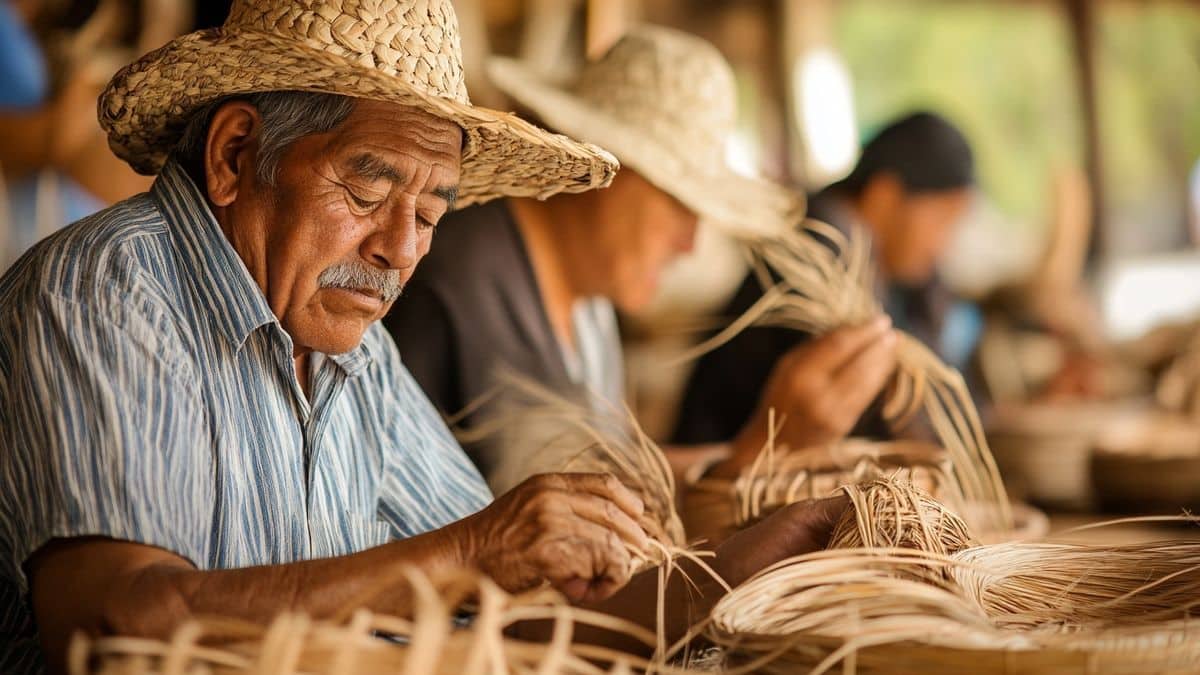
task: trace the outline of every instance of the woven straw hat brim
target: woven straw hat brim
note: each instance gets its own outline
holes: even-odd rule
[[[295,41],[269,34],[244,31],[229,33],[217,29],[188,34],[124,68],[113,79],[99,101],[100,120],[114,152],[142,174],[157,174],[180,135],[191,112],[206,103],[227,95],[283,90],[324,92],[413,106],[460,125],[465,135],[458,208],[504,196],[545,198],[560,192],[577,192],[609,185],[618,167],[616,159],[603,149],[542,130],[511,114],[465,104],[424,92],[400,79]]]
[[[600,146],[616,155],[623,165],[634,170],[660,189],[674,197],[698,215],[702,221],[739,237],[757,238],[775,236],[796,226],[803,218],[805,204],[803,195],[770,182],[738,174],[727,166],[699,166],[666,143],[641,129],[608,115],[541,76],[514,59],[495,57],[488,61],[488,73],[496,86],[539,117],[540,121],[557,131]]]

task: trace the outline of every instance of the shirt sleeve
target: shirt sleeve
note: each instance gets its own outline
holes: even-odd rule
[[[209,435],[197,385],[165,313],[156,321],[144,306],[134,311],[130,302],[97,308],[55,296],[43,296],[20,312],[0,319],[0,434],[5,450],[0,455],[0,572],[26,589],[23,565],[30,555],[53,538],[100,536],[164,548],[202,567],[208,562],[215,493]]]
[[[405,538],[442,527],[476,512],[492,501],[492,495],[482,477],[406,367],[402,363],[393,343],[384,336],[379,350],[383,366],[379,372],[387,380],[382,384],[391,395],[387,404],[393,437],[398,439],[397,446],[385,456],[378,508],[380,517],[391,526],[394,538]]]

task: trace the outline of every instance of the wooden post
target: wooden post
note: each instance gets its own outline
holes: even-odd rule
[[[641,14],[641,0],[587,0],[586,41],[586,58],[593,59],[599,57],[621,37],[630,25],[636,22]]]
[[[1097,34],[1096,3],[1092,0],[1063,0],[1064,7],[1070,26],[1073,42],[1084,131],[1086,173],[1091,190],[1093,224],[1091,230],[1091,238],[1088,248],[1088,261],[1094,265],[1097,258],[1111,253],[1107,248],[1107,242],[1104,180],[1103,143],[1099,120],[1097,52],[1096,47]]]

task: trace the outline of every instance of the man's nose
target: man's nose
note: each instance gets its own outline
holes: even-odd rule
[[[399,213],[370,235],[364,244],[363,257],[369,262],[379,268],[404,270],[413,268],[420,259],[420,237],[414,212],[407,210],[403,213]]]

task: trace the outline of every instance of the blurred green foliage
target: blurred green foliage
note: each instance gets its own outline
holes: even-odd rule
[[[1100,123],[1106,146],[1105,187],[1111,226],[1125,235],[1147,230],[1165,230],[1156,239],[1167,246],[1183,238],[1188,174],[1200,155],[1200,7],[1195,3],[1163,2],[1155,3],[1106,3],[1099,24],[1101,52]]]
[[[846,0],[839,2],[834,38],[855,78],[857,115],[864,137],[890,119],[914,108],[928,108],[946,114],[963,128],[976,148],[983,188],[1014,223],[1040,227],[1045,216],[1050,176],[1057,166],[1083,163],[1081,120],[1072,40],[1066,18],[1054,3],[961,2],[910,0]],[[1168,2],[1148,3],[1105,2],[1099,9],[1100,122],[1106,150],[1105,192],[1110,215],[1152,211],[1165,220],[1184,219],[1183,190],[1188,169],[1200,154],[1200,10],[1195,3]]]

